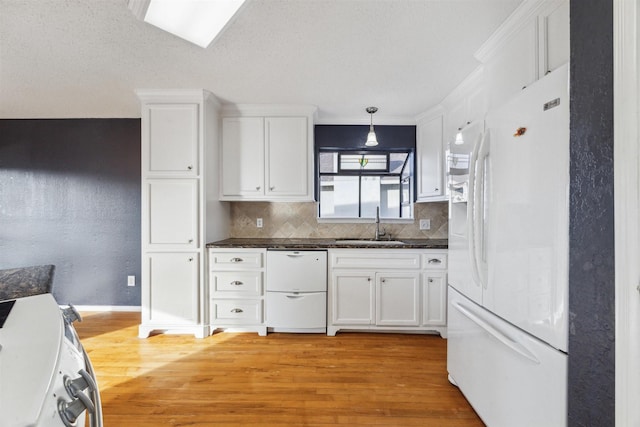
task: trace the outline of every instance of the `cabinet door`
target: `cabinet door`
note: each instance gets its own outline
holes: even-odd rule
[[[223,118],[222,152],[220,169],[222,173],[222,197],[231,196],[262,197],[264,193],[264,119],[259,117],[242,117],[238,118]]]
[[[350,271],[346,272],[334,272],[332,275],[332,290],[331,294],[332,322],[336,324],[368,325],[373,323],[374,295],[374,284],[375,276],[373,272],[359,271]]]
[[[151,253],[146,256],[147,283],[144,287],[147,291],[143,298],[148,300],[148,304],[142,303],[144,319],[157,324],[179,325],[194,324],[198,322],[198,279],[199,263],[197,253]]]
[[[150,247],[155,249],[171,247],[194,248],[198,247],[198,184],[196,179],[155,179],[146,181],[146,192],[147,198],[145,205],[148,209],[148,223],[144,231],[146,237],[145,241]]]
[[[418,201],[426,201],[430,198],[442,196],[444,180],[443,167],[444,160],[443,151],[443,120],[441,115],[429,120],[418,124],[417,131],[417,197]]]
[[[417,326],[419,323],[419,308],[420,304],[419,293],[419,288],[420,278],[419,273],[410,273],[395,272],[391,273],[378,273],[376,277],[376,324],[382,326]]]
[[[271,197],[303,197],[308,195],[309,171],[308,127],[306,117],[279,117],[279,118],[265,118],[266,141],[267,183],[266,194]]]
[[[540,62],[544,68],[540,72],[540,77],[566,63],[569,59],[569,1],[562,3],[559,7],[546,16],[541,19],[542,24],[541,33],[542,37],[541,46],[547,48],[542,51],[543,56]]]
[[[146,116],[143,122],[143,147],[145,151],[143,158],[144,169],[147,174],[162,174],[196,176],[198,172],[199,104],[190,104],[150,104],[145,108]]]
[[[423,306],[422,325],[446,325],[446,273],[442,272],[428,272],[423,274]]]
[[[532,20],[521,27],[500,49],[500,54],[491,59],[485,66],[485,73],[488,82],[487,93],[489,97],[489,109],[499,107],[527,86],[538,78],[538,33],[537,20]]]

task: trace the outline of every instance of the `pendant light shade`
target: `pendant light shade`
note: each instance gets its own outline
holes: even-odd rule
[[[365,144],[365,146],[377,146],[378,144],[377,138],[374,130],[372,118],[374,113],[377,112],[378,108],[376,107],[368,107],[367,109],[366,107],[366,112],[370,114],[371,119],[370,123],[370,127]]]
[[[458,128],[458,130],[456,134],[454,144],[459,145],[460,145],[464,144],[464,140],[461,132],[462,128]]]

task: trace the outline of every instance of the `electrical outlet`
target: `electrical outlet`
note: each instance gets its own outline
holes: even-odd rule
[[[430,219],[420,219],[419,224],[420,231],[421,230],[429,230],[430,228]]]
[[[130,288],[131,287],[135,286],[135,277],[134,275],[131,275],[127,276],[127,284]]]
[[[261,218],[257,218],[256,224],[257,228],[262,228],[263,226],[263,219]]]

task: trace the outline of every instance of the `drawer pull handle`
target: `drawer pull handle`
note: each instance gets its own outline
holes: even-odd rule
[[[431,264],[440,264],[442,261],[440,259],[434,258],[433,259],[429,259],[428,263]]]
[[[243,313],[243,310],[239,308],[235,308],[230,311],[233,313]]]
[[[230,260],[230,262],[234,263],[243,262],[243,259],[241,258],[235,257]]]
[[[243,285],[243,282],[239,281],[235,280],[237,281],[232,281],[230,284],[234,286],[238,286]]]

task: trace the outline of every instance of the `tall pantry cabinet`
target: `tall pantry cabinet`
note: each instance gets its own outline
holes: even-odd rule
[[[212,94],[203,90],[141,90],[136,92],[142,104],[141,124],[142,142],[142,299],[142,318],[138,336],[145,338],[153,331],[192,333],[198,338],[209,335],[206,287],[206,242],[226,238],[229,225],[229,207],[218,200],[219,177],[218,168],[219,103]]]

